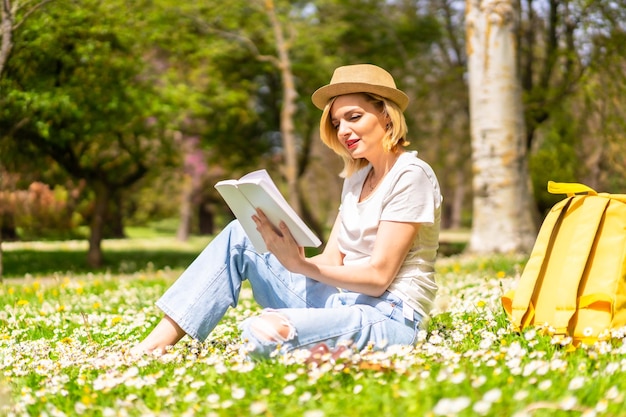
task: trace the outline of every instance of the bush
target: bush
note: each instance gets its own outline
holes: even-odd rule
[[[81,189],[77,188],[71,189],[57,185],[52,189],[46,184],[39,182],[33,182],[27,190],[20,190],[4,193],[6,198],[12,202],[8,206],[13,217],[15,224],[19,231],[21,239],[72,237],[76,228],[83,222],[83,216],[75,209]]]

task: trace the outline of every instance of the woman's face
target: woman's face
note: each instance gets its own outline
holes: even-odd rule
[[[331,122],[335,128],[338,139],[346,148],[354,159],[364,158],[369,160],[383,152],[382,140],[386,132],[387,118],[374,104],[368,101],[364,94],[349,94],[336,97],[330,111]]]

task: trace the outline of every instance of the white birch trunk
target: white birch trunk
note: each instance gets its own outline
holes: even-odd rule
[[[11,4],[9,0],[2,0],[2,3],[0,11],[0,77],[4,71],[6,63],[11,52],[13,45],[12,34],[13,36],[13,21],[14,17]]]
[[[475,253],[490,253],[529,252],[536,237],[536,229],[530,208],[533,201],[527,164],[524,121],[521,98],[521,85],[518,77],[517,64],[516,28],[519,13],[513,0],[466,0],[466,21],[470,106],[473,179],[473,215],[472,230],[468,250]]]

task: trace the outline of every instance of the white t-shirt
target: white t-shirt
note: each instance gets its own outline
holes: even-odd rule
[[[427,319],[433,304],[437,289],[434,277],[434,267],[438,246],[442,198],[437,178],[431,167],[425,162],[417,157],[416,151],[402,153],[394,165],[371,195],[362,202],[358,201],[371,164],[358,171],[344,181],[340,211],[341,222],[338,238],[339,249],[344,255],[344,265],[367,264],[373,251],[375,239],[380,221],[388,221],[420,223],[419,231],[396,277],[387,290],[402,299],[405,305],[405,313],[412,315],[411,308]]]

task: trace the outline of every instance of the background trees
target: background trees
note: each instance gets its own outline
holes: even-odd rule
[[[168,140],[165,130],[167,111],[164,100],[159,96],[148,76],[142,70],[146,64],[142,58],[143,50],[134,33],[141,28],[141,19],[129,19],[124,6],[115,2],[65,3],[51,3],[45,12],[31,17],[28,28],[15,36],[11,60],[7,64],[2,86],[3,107],[0,117],[0,129],[7,133],[9,153],[27,156],[41,161],[50,160],[62,167],[69,178],[85,180],[94,197],[90,216],[89,263],[95,266],[102,262],[100,246],[110,205],[121,199],[120,193],[143,177],[150,167],[165,164],[168,159]]]
[[[266,167],[300,208],[307,221],[322,234],[334,215],[340,186],[338,160],[320,145],[317,135],[318,110],[311,105],[309,95],[328,80],[335,66],[368,61],[388,68],[412,99],[407,114],[412,145],[437,170],[445,198],[444,227],[466,227],[493,203],[473,205],[469,112],[467,53],[464,26],[465,2],[459,0],[393,1],[354,0],[193,2],[76,0],[69,2],[48,2],[3,39],[13,45],[0,80],[0,164],[13,174],[31,180],[14,183],[25,190],[34,179],[52,185],[85,182],[82,213],[90,226],[91,262],[100,262],[99,243],[104,236],[123,233],[123,221],[138,224],[156,219],[180,217],[179,237],[220,226],[230,215],[211,186],[219,179],[240,175],[253,168]],[[533,190],[517,204],[535,205],[537,222],[555,198],[544,193],[547,180],[584,181],[603,191],[624,191],[623,113],[624,109],[624,18],[626,6],[623,2],[555,0],[544,2],[525,0],[517,4],[519,26],[512,41],[517,44],[524,131],[522,141]],[[507,251],[507,245],[480,246],[488,250]]]
[[[617,191],[623,188],[623,182],[619,187],[615,181],[620,177],[613,174],[625,163],[623,157],[611,158],[607,153],[606,131],[597,123],[605,109],[599,109],[604,106],[613,107],[610,100],[595,100],[599,96],[612,89],[611,85],[624,84],[624,72],[616,68],[624,64],[624,49],[621,45],[625,32],[624,16],[626,5],[623,1],[611,2],[600,0],[588,1],[552,0],[548,2],[521,1],[521,22],[519,38],[521,80],[524,92],[524,103],[527,132],[526,145],[530,151],[531,173],[540,215],[559,198],[547,195],[545,180],[547,176],[557,177],[567,181],[583,181],[596,188]],[[597,84],[598,79],[603,79],[606,84]],[[608,176],[614,176],[613,180],[606,181]],[[584,126],[595,125],[589,130]]]

